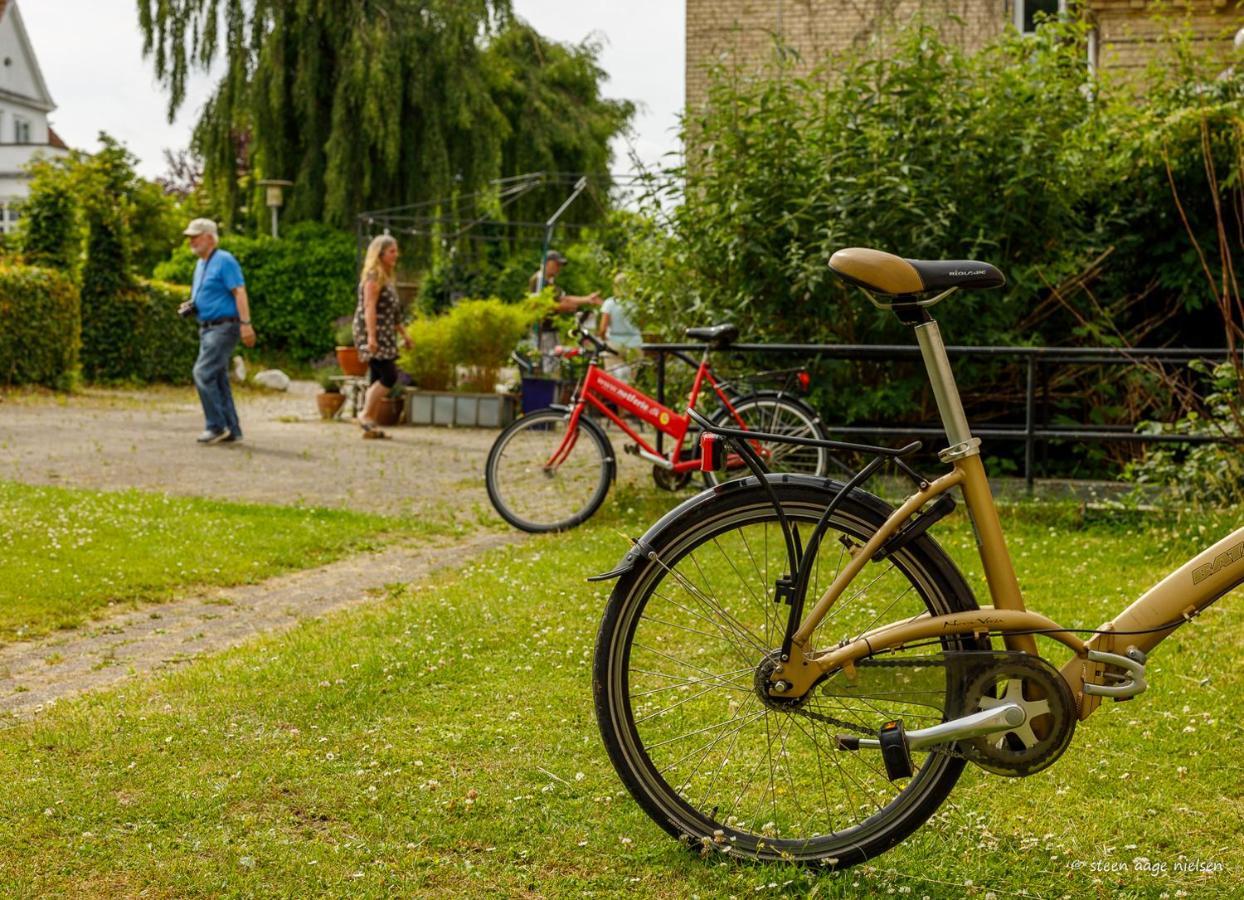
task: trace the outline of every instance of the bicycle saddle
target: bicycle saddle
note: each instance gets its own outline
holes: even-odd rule
[[[738,330],[736,326],[727,323],[712,326],[687,328],[685,332],[686,336],[695,340],[703,341],[719,349],[726,347],[738,338]]]
[[[905,259],[893,254],[873,249],[861,248],[847,248],[834,253],[829,262],[830,268],[843,279],[855,285],[887,295],[908,295],[951,288],[972,289],[993,288],[1005,285],[1006,279],[1002,272],[988,263],[966,260],[944,260],[936,261]]]

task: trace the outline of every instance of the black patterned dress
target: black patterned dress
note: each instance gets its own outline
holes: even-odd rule
[[[374,355],[375,360],[395,360],[399,354],[397,337],[400,314],[400,301],[394,285],[388,284],[381,288],[377,299],[376,326],[378,350]],[[360,282],[358,289],[358,299],[353,324],[354,341],[362,361],[368,361],[374,357],[368,351],[368,338],[365,314],[364,289],[366,282]]]

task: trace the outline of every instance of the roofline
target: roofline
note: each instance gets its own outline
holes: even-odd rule
[[[35,101],[40,109],[49,113],[57,108],[48,89],[21,15],[17,0],[8,0],[5,11],[14,19],[14,23],[19,41],[28,58],[37,88],[40,93],[39,97],[26,99]]]
[[[4,89],[0,87],[0,100],[4,100],[42,112],[48,113],[52,111],[56,108],[54,104],[49,103]]]

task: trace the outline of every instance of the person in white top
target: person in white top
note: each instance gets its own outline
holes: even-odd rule
[[[639,348],[643,341],[641,331],[631,320],[623,297],[626,293],[626,278],[624,273],[618,273],[613,280],[613,295],[602,303],[598,332],[600,337],[620,352],[622,365],[610,370],[614,376],[629,382],[632,372],[632,367],[639,357]]]

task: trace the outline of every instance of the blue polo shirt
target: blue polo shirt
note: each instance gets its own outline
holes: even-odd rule
[[[241,268],[235,257],[227,251],[217,248],[206,261],[200,259],[196,263],[192,279],[192,296],[199,321],[205,321],[238,315],[238,309],[232,291],[245,284]]]

